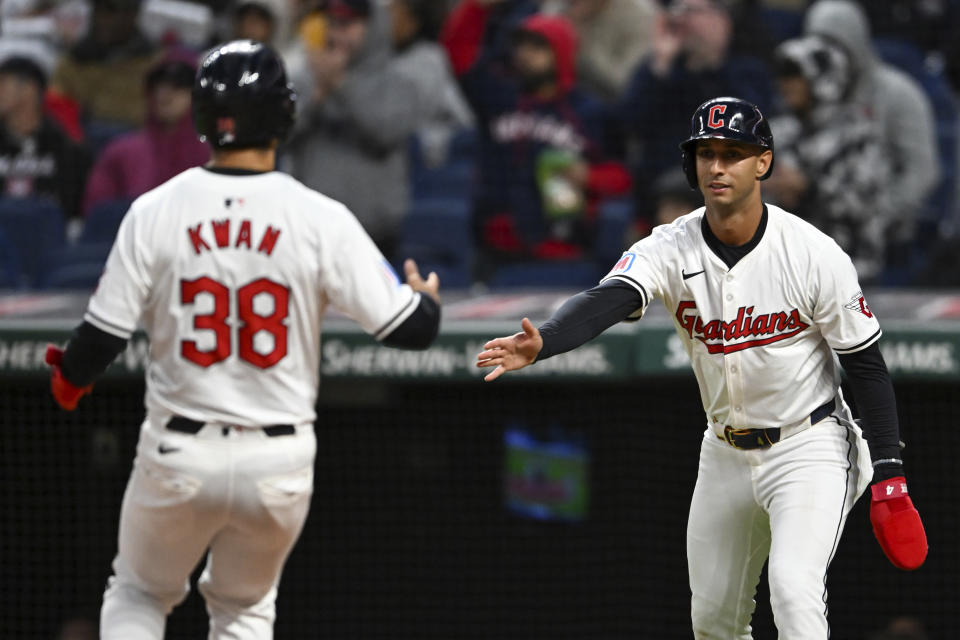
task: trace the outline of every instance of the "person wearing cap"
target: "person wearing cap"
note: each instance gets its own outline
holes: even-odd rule
[[[53,75],[51,83],[54,89],[76,101],[80,106],[85,121],[111,125],[116,131],[142,125],[145,115],[145,97],[142,90],[142,81],[148,71],[157,61],[160,55],[138,28],[137,19],[140,8],[140,0],[93,0],[89,32],[61,60]]]
[[[192,55],[171,53],[162,61],[153,67],[146,76],[144,91],[147,98],[147,118],[144,127],[134,132],[120,136],[107,145],[97,160],[87,181],[83,207],[85,215],[97,204],[116,199],[133,199],[165,182],[188,168],[202,165],[209,160],[209,148],[195,136],[191,116],[191,95],[196,68]]]
[[[9,57],[0,64],[0,196],[13,198],[50,197],[56,201],[66,216],[75,216],[79,214],[84,182],[89,168],[89,159],[84,149],[74,142],[55,122],[45,115],[43,102],[47,79],[43,69],[31,59],[23,57]]]
[[[494,14],[489,2],[465,0],[453,11],[441,35],[477,119],[480,138],[478,166],[479,177],[473,200],[473,216],[481,252],[477,276],[484,280],[505,262],[590,258],[594,212],[602,199],[627,192],[631,183],[625,167],[611,159],[605,146],[608,122],[603,104],[580,89],[576,72],[577,38],[571,23],[561,16],[535,14],[512,26],[500,22],[499,28],[509,29],[511,48],[505,60],[496,45],[501,36],[484,33],[493,27],[485,21]]]

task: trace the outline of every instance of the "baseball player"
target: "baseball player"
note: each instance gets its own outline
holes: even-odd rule
[[[190,573],[206,553],[206,565],[199,583],[210,617],[210,639],[272,639],[277,585],[285,561],[304,524],[311,495],[316,444],[313,428],[318,380],[321,318],[328,303],[340,308],[386,346],[425,349],[437,334],[440,314],[436,274],[422,280],[412,260],[405,265],[407,283],[403,285],[347,208],[274,170],[276,146],[293,124],[295,96],[278,55],[264,44],[238,40],[215,48],[202,60],[193,91],[193,115],[197,132],[213,149],[209,166],[190,169],[136,200],[122,222],[99,286],[65,350],[48,349],[54,399],[65,409],[72,409],[141,323],[151,338],[151,361],[146,374],[146,414],[120,516],[119,547],[101,609],[101,637],[106,640],[162,639],[167,615],[188,594]]]
[[[913,570],[922,564],[928,551],[924,529],[907,491],[900,451],[896,406],[891,382],[877,343],[882,332],[862,293],[852,263],[835,242],[796,216],[762,201],[759,181],[770,175],[775,157],[768,123],[754,104],[726,96],[705,102],[693,114],[690,137],[681,144],[684,171],[691,186],[703,192],[705,206],[660,227],[630,248],[597,287],[572,297],[538,330],[525,317],[520,334],[489,341],[478,355],[478,367],[495,367],[486,381],[583,344],[617,322],[640,318],[654,297],[662,299],[687,350],[698,381],[707,424],[701,448],[698,478],[690,506],[687,545],[694,636],[699,639],[750,639],[755,589],[767,558],[773,616],[782,639],[827,639],[826,573],[850,508],[873,478],[870,516],[879,544],[894,566]],[[846,371],[862,419],[856,424],[840,390],[840,372],[834,353]]]

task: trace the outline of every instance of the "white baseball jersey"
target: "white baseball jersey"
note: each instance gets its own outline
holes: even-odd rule
[[[123,220],[102,277],[83,319],[106,332],[127,339],[141,321],[151,339],[151,362],[147,371],[147,411],[180,415],[194,420],[251,426],[314,421],[319,371],[321,317],[330,302],[379,339],[388,335],[418,307],[421,296],[400,281],[351,213],[341,204],[311,190],[281,172],[236,176],[194,167],[136,200]]]
[[[852,353],[867,347],[881,336],[879,324],[865,302],[852,262],[833,240],[800,218],[768,204],[768,223],[759,243],[730,269],[707,245],[701,229],[704,207],[656,229],[626,252],[603,281],[614,279],[629,283],[641,293],[643,305],[634,316],[639,317],[653,297],[663,299],[688,353],[700,387],[702,403],[711,423],[742,428],[772,428],[799,424],[817,407],[837,396],[841,375],[831,352]]]

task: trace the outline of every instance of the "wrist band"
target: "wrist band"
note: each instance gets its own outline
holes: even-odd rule
[[[903,463],[901,459],[893,458],[888,458],[882,459],[876,461],[872,463],[872,466],[875,467],[881,464],[897,464],[902,465]]]

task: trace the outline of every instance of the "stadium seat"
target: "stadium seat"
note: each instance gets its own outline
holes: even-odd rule
[[[598,262],[609,267],[618,259],[626,248],[624,244],[628,228],[634,216],[634,202],[628,198],[608,200],[602,203],[599,208],[594,246],[594,254]]]
[[[134,128],[127,124],[107,121],[91,120],[84,123],[83,127],[85,134],[85,146],[89,151],[93,157],[98,156],[113,140],[134,130]]]
[[[106,242],[112,243],[122,220],[133,200],[125,199],[119,199],[99,203],[91,208],[86,218],[84,226],[78,241],[83,244],[96,244]]]
[[[768,34],[775,43],[779,43],[785,40],[801,36],[803,31],[804,12],[799,10],[783,9],[765,7],[760,9],[762,22],[766,27]]]
[[[23,284],[21,276],[21,268],[18,255],[16,249],[1,230],[0,232],[0,289],[11,289],[18,288]]]
[[[77,289],[92,290],[96,287],[113,243],[97,243],[95,244],[80,244],[64,247],[48,255],[37,282],[37,289]]]
[[[473,260],[473,240],[471,231],[469,203],[463,198],[432,198],[414,200],[402,226],[399,256],[403,258],[411,257],[417,261],[423,273],[436,271],[444,287],[461,287],[469,285]]]
[[[585,260],[564,262],[539,262],[510,264],[499,268],[488,282],[489,288],[527,288],[550,287],[585,288],[595,286],[606,271],[606,269],[601,270],[594,262]]]
[[[11,244],[17,248],[21,264],[22,283],[26,286],[35,286],[42,271],[46,258],[65,247],[65,225],[64,216],[58,205],[49,199],[31,198],[20,199],[2,198],[0,202],[0,228],[6,235]]]
[[[413,178],[413,198],[464,198],[469,196],[472,190],[475,164],[471,159],[451,157],[446,164],[436,167],[420,167]]]
[[[459,131],[453,136],[450,146],[450,155],[452,159],[466,161],[474,162],[476,158],[478,150],[478,135],[476,129],[464,129]]]

